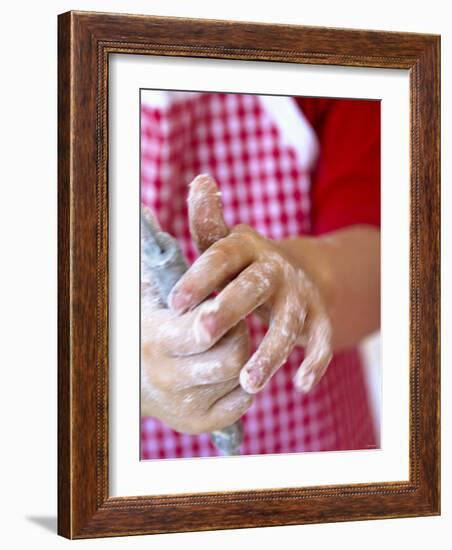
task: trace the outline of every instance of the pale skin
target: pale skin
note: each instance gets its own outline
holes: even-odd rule
[[[191,183],[188,203],[191,234],[201,254],[172,290],[169,299],[170,309],[163,309],[152,291],[152,282],[145,279],[142,289],[143,314],[142,335],[142,414],[158,417],[178,432],[195,433],[218,430],[240,418],[252,404],[254,394],[262,390],[272,376],[285,362],[296,344],[305,347],[305,358],[293,380],[295,389],[307,393],[317,385],[326,372],[333,352],[357,343],[365,336],[378,328],[380,323],[380,235],[378,229],[368,226],[354,226],[319,237],[300,237],[279,241],[268,240],[246,224],[228,228],[224,222],[217,184],[211,177],[202,175]],[[268,331],[256,352],[250,357],[250,339],[243,319],[254,311],[268,324]]]

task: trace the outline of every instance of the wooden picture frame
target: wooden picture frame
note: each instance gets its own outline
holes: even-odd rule
[[[58,411],[58,532],[65,537],[77,538],[237,528],[399,517],[436,515],[440,513],[440,305],[440,37],[431,35],[203,20],[82,12],[69,12],[59,16],[58,67]],[[280,489],[133,497],[110,497],[108,487],[108,229],[108,79],[109,55],[115,53],[196,57],[402,69],[409,70],[410,78],[410,441],[409,481]]]

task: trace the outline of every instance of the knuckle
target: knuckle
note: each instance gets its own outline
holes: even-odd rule
[[[157,389],[161,391],[166,393],[170,391],[173,386],[173,382],[171,374],[169,373],[169,369],[150,368],[149,373],[149,380],[152,385]]]
[[[215,263],[223,264],[228,261],[230,254],[230,247],[227,238],[222,238],[214,243],[209,249],[205,257],[209,259],[209,261],[215,260]]]
[[[258,242],[262,237],[254,229],[244,224],[238,224],[230,234],[230,241],[235,243],[235,246],[237,246],[237,240],[242,244],[246,244],[250,248],[256,247]]]
[[[238,224],[232,229],[231,233],[242,234],[252,235],[256,234],[256,232],[253,228],[246,224],[240,223],[242,224]]]
[[[245,224],[239,224],[233,228],[233,229],[227,236],[220,239],[213,244],[207,251],[213,254],[216,261],[225,262],[229,261],[231,256],[237,254],[238,247],[246,244],[250,249],[254,247],[257,240],[261,238],[259,234],[251,227]]]
[[[156,389],[166,393],[170,391],[174,388],[175,383],[173,371],[168,365],[159,365],[159,362],[154,360],[149,366],[147,370],[148,378],[149,383]]]
[[[247,242],[250,246],[255,245],[256,241],[259,241],[262,237],[255,229],[246,224],[237,224],[230,233],[229,238],[230,241],[235,241],[239,240],[243,242]]]
[[[168,335],[178,334],[180,321],[179,317],[173,312],[168,309],[155,311],[151,316],[146,316],[146,314],[142,312],[141,324],[141,333],[142,345],[146,345],[150,354],[153,354],[155,350],[165,345]]]

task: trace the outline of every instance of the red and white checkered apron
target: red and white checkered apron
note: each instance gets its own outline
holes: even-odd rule
[[[279,128],[258,96],[250,95],[209,93],[172,93],[173,101],[157,106],[141,102],[141,199],[155,211],[163,228],[178,239],[190,263],[198,256],[190,237],[186,202],[189,182],[200,173],[209,173],[216,179],[222,192],[225,220],[230,227],[240,223],[249,224],[268,238],[279,239],[309,233],[310,225],[309,204],[309,173],[303,168],[297,151],[284,140]],[[244,435],[241,454],[256,454],[376,448],[377,444],[359,353],[357,349],[335,354],[325,377],[311,393],[304,395],[294,389],[292,379],[303,358],[303,351],[296,347],[284,366],[279,369],[243,417]],[[219,454],[208,434],[187,435],[176,432],[157,419],[150,417],[141,420],[141,459],[212,456]],[[267,328],[254,315],[249,321],[253,342],[257,347]]]

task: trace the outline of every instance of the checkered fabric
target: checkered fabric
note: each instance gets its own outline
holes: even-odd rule
[[[295,149],[287,144],[282,133],[258,96],[253,95],[173,92],[171,102],[157,106],[141,102],[141,200],[155,211],[163,228],[176,237],[190,263],[198,256],[190,237],[187,214],[187,185],[198,173],[210,173],[221,187],[225,219],[229,226],[241,223],[249,224],[268,238],[279,239],[310,233],[309,201],[310,172],[300,160]],[[242,454],[281,453],[376,448],[377,442],[358,350],[350,350],[335,355],[326,374],[318,386],[307,395],[300,394],[293,388],[292,379],[303,358],[303,351],[296,347],[286,363],[256,397],[254,402],[243,418],[245,436],[241,449]],[[148,417],[141,420],[141,459],[212,456],[219,454],[206,433],[196,436],[177,433],[156,418]],[[248,320],[254,346],[258,346],[267,329],[257,317],[251,316]]]

